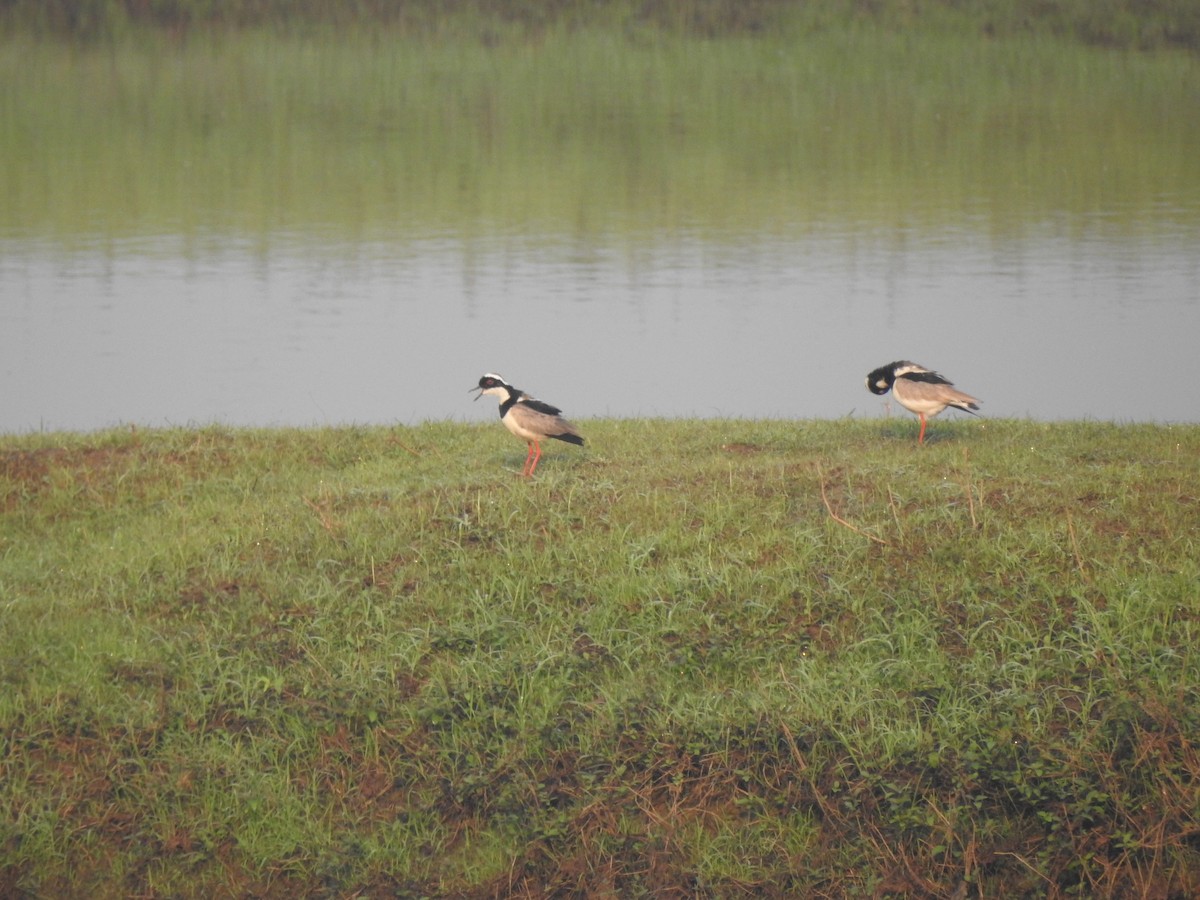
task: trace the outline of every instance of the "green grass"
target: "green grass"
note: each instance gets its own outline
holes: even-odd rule
[[[525,449],[497,427],[452,424],[311,431],[183,430],[6,436],[0,445],[0,894],[37,896],[487,896],[512,892],[642,895],[957,896],[1193,896],[1200,887],[1200,479],[1200,428],[937,420],[923,449],[909,418],[886,421],[589,421],[587,449],[549,447],[534,480],[516,477]]]

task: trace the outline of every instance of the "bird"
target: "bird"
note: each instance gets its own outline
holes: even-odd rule
[[[955,388],[950,381],[938,373],[910,361],[900,360],[878,368],[869,373],[866,378],[867,387],[874,394],[883,395],[892,390],[897,401],[903,407],[919,416],[920,420],[919,444],[923,444],[927,418],[932,418],[950,406],[972,414],[979,408],[977,399]]]
[[[527,442],[528,451],[522,473],[526,478],[533,475],[541,455],[540,440],[551,438],[580,446],[584,445],[584,439],[575,426],[561,416],[561,409],[536,399],[505,381],[501,376],[494,373],[487,373],[480,378],[477,386],[469,391],[478,391],[475,400],[486,394],[499,397],[499,412],[501,420],[511,433]]]

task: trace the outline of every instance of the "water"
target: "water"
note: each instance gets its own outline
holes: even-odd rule
[[[1193,382],[1196,339],[1200,332],[1200,253],[1188,227],[1138,234],[1072,219],[1001,237],[968,227],[935,233],[894,230],[776,234],[597,236],[446,236],[404,243],[329,240],[327,235],[283,233],[251,242],[220,235],[94,242],[65,248],[58,242],[10,239],[0,244],[0,431],[94,430],[110,426],[408,424],[433,419],[477,420],[496,415],[492,406],[472,405],[467,391],[484,371],[494,371],[579,418],[654,416],[817,418],[887,415],[887,399],[871,396],[862,384],[866,371],[894,359],[909,358],[939,370],[982,401],[987,416],[1173,422],[1200,422]]]
[[[599,27],[488,42],[332,31],[309,36],[250,30],[177,41],[150,36],[96,47],[36,39],[0,43],[0,433],[219,423],[240,426],[379,424],[494,418],[494,404],[471,404],[467,389],[490,370],[580,418],[654,416],[818,418],[888,415],[888,400],[866,392],[865,373],[901,357],[935,368],[981,399],[988,417],[1200,422],[1191,376],[1200,321],[1200,124],[1200,62],[1190,55],[1119,53],[1038,40],[994,40],[856,28],[711,40],[662,34],[638,41]]]

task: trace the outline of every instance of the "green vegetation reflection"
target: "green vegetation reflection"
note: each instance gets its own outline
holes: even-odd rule
[[[134,29],[120,41],[84,43],[14,34],[0,46],[0,235],[62,238],[233,233],[255,238],[291,231],[339,241],[505,233],[555,236],[802,233],[814,229],[1016,230],[1061,219],[1137,231],[1196,226],[1200,211],[1200,59],[1182,52],[1141,53],[1092,47],[1041,33],[990,38],[953,29],[907,29],[853,20],[842,24],[701,37],[688,31],[609,24],[494,25],[488,32],[349,28],[193,30],[180,37],[167,30]]]

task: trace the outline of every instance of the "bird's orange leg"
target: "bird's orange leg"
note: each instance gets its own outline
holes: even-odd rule
[[[923,445],[923,441],[926,425],[926,419],[925,414],[921,413],[919,414],[920,420],[920,426],[919,439],[918,443]]]
[[[523,473],[526,477],[532,476],[536,468],[541,455],[540,443],[535,441],[530,443],[527,456],[526,467]]]

